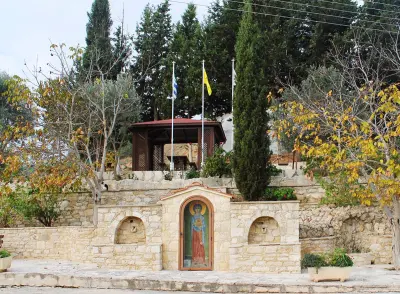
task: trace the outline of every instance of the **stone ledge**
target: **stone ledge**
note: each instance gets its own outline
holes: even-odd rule
[[[227,280],[223,282],[219,281],[193,281],[193,278],[185,280],[183,279],[176,280],[172,279],[156,279],[149,277],[142,277],[130,278],[114,276],[98,276],[94,277],[36,273],[0,273],[0,287],[30,286],[31,287],[52,287],[75,288],[110,289],[122,289],[156,291],[179,291],[213,293],[347,293],[351,292],[366,293],[396,292],[400,291],[400,284],[396,285],[364,285],[361,283],[340,283],[336,282],[326,283],[298,283],[292,284],[259,282],[237,282]]]
[[[168,271],[155,272],[145,271],[128,271],[105,269],[99,269],[96,265],[54,260],[14,260],[10,272],[0,273],[0,287],[17,286],[57,287],[78,288],[126,289],[155,291],[159,290],[170,291],[186,291],[216,293],[347,293],[351,292],[366,293],[400,292],[400,284],[398,272],[385,270],[389,266],[373,266],[354,268],[349,280],[345,282],[324,282],[316,283],[309,281],[307,274],[254,274],[211,271],[207,272],[190,272]]]
[[[288,246],[301,245],[301,243],[271,243],[267,244],[234,244],[229,246],[229,248],[238,248],[246,246],[247,247],[260,247],[275,246],[279,247],[280,246]]]
[[[311,241],[326,240],[332,240],[338,238],[335,236],[325,236],[327,237],[322,237],[306,238],[302,238],[298,239],[301,241],[299,242],[304,241]]]
[[[100,205],[99,204],[98,209],[107,208],[121,208],[138,207],[162,207],[162,204],[149,204],[135,205],[131,204],[133,205]]]
[[[245,201],[233,202],[229,203],[232,205],[247,204],[274,204],[291,203],[300,203],[300,200],[289,200],[285,201]]]

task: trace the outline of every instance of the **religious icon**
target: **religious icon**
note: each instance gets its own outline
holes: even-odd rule
[[[209,233],[209,212],[206,204],[198,200],[190,202],[185,208],[184,219],[185,226],[184,249],[184,267],[199,268],[209,267],[209,255],[208,251],[209,247],[209,243],[208,239]]]
[[[194,214],[191,221],[191,229],[192,239],[191,237],[192,245],[192,265],[198,264],[204,267],[205,263],[205,252],[204,248],[205,240],[205,219],[201,213],[202,209],[202,205],[197,203],[193,206]]]

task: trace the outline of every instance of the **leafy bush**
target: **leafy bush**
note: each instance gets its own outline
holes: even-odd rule
[[[16,211],[14,210],[13,205],[13,204],[9,195],[2,195],[1,190],[0,193],[0,227],[4,227],[6,228],[12,226],[15,222],[16,220],[20,218]]]
[[[277,176],[281,174],[282,173],[282,169],[277,168],[276,166],[271,164],[271,165],[268,166],[269,172],[270,175],[273,176]]]
[[[305,254],[302,260],[301,261],[301,268],[307,268],[312,267],[319,268],[324,266],[328,266],[328,265],[323,256],[315,254]]]
[[[312,267],[319,268],[324,266],[339,267],[348,267],[353,266],[353,262],[349,256],[347,255],[345,250],[340,248],[336,248],[333,252],[326,254],[305,254],[301,262],[301,267],[304,268]]]
[[[347,255],[345,250],[340,248],[336,248],[333,253],[332,253],[328,255],[329,263],[330,266],[341,267],[348,267],[353,266],[353,262],[349,256]]]
[[[196,169],[192,167],[191,169],[186,172],[185,177],[186,179],[190,179],[199,178],[200,176],[200,172],[196,170]]]
[[[221,147],[219,147],[214,150],[214,154],[206,159],[203,170],[202,175],[205,177],[213,177],[217,176],[221,178],[223,176],[232,176],[231,157],[231,152],[227,152]]]
[[[0,250],[0,258],[5,258],[11,256],[11,254],[6,250]]]
[[[297,200],[297,198],[295,194],[294,193],[294,189],[290,188],[272,188],[270,187],[265,190],[265,193],[261,200],[270,201],[278,201],[293,200]]]
[[[12,201],[14,210],[24,217],[26,220],[36,219],[46,227],[51,227],[54,223],[61,215],[60,205],[62,201],[62,193],[41,193],[37,190],[33,189],[25,190],[20,189],[20,190],[12,195],[11,200]]]

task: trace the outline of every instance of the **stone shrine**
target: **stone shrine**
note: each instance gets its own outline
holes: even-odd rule
[[[163,270],[207,270],[241,272],[274,273],[299,273],[301,245],[299,239],[299,201],[247,202],[235,202],[234,196],[226,193],[217,188],[210,188],[199,183],[192,183],[191,185],[172,191],[153,204],[111,205],[102,205],[95,207],[94,213],[97,213],[97,224],[77,227],[65,226],[47,228],[35,227],[0,229],[0,233],[5,235],[5,247],[20,258],[62,259],[96,264],[100,267],[122,269],[159,271]]]

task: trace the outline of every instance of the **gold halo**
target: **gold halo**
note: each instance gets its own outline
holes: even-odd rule
[[[193,201],[189,204],[189,210],[192,216],[193,215],[195,214],[194,207],[197,204],[201,205],[202,209],[201,210],[201,215],[204,215],[206,211],[207,207],[203,202],[199,201],[195,201],[197,200]]]

